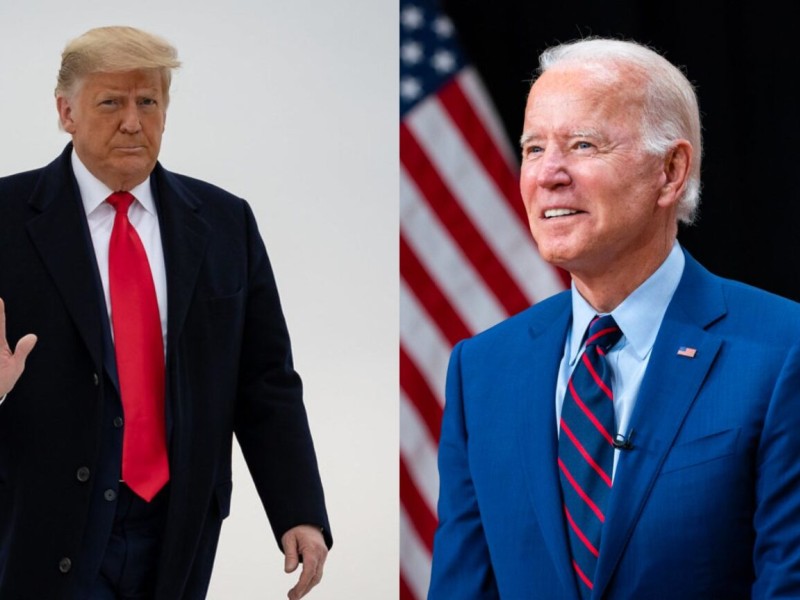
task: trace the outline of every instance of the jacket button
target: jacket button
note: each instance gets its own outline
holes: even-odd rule
[[[116,499],[117,495],[116,491],[112,489],[109,489],[105,490],[104,495],[105,500],[110,501],[108,502],[113,501]]]
[[[90,476],[90,472],[89,468],[85,467],[80,467],[77,471],[76,476],[79,482],[83,483],[89,480]]]
[[[100,381],[99,376],[97,373],[94,373],[93,376],[93,381],[95,386],[99,386]]]
[[[116,428],[120,428],[122,427],[124,422],[122,416],[118,416],[113,419],[113,426]]]
[[[70,571],[72,564],[70,558],[64,556],[59,562],[59,571],[66,574]]]

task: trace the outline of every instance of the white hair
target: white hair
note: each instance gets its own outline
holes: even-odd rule
[[[693,223],[697,215],[700,199],[701,184],[702,134],[697,96],[694,87],[681,70],[653,49],[636,42],[605,38],[588,38],[551,47],[544,51],[539,58],[539,74],[543,73],[549,69],[569,63],[577,63],[611,79],[616,79],[621,68],[634,67],[644,80],[644,104],[641,137],[645,150],[657,155],[666,155],[676,140],[684,139],[689,141],[693,149],[692,162],[687,183],[678,201],[677,219],[686,224]]]

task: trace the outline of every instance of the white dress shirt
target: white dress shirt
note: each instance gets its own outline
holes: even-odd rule
[[[72,166],[79,187],[93,245],[105,298],[107,312],[110,320],[111,310],[108,267],[109,243],[116,212],[105,200],[113,191],[88,171],[73,149],[72,156]],[[167,306],[166,277],[163,251],[157,213],[149,179],[129,191],[136,199],[129,208],[128,213],[129,219],[140,238],[144,247],[150,267],[156,292],[165,351],[166,349],[166,324]]]
[[[625,437],[630,435],[629,427],[635,428],[635,424],[630,424],[630,418],[637,400],[638,392],[648,364],[653,346],[667,308],[681,279],[685,263],[685,258],[677,240],[667,258],[658,269],[610,313],[622,331],[622,338],[606,355],[611,371],[617,432]],[[584,335],[591,321],[597,313],[572,284],[572,325],[567,334],[564,352],[559,371],[556,393],[556,424],[557,430],[569,378],[582,351]],[[614,460],[614,469],[620,456],[617,449]]]

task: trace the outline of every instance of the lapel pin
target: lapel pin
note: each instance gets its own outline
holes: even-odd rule
[[[689,358],[695,358],[697,351],[695,348],[682,346],[677,350],[677,355]]]

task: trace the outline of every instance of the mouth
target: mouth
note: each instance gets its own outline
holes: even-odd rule
[[[544,218],[549,219],[561,217],[575,215],[582,211],[572,209],[562,208],[555,208],[553,209],[548,209],[544,211]]]

